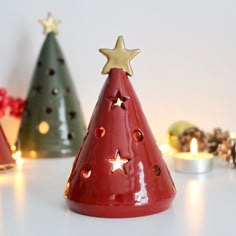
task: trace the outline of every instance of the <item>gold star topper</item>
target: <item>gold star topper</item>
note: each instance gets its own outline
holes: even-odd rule
[[[57,29],[58,25],[62,22],[60,20],[56,20],[49,11],[47,19],[39,20],[39,22],[43,25],[44,29],[44,34],[47,34],[52,32],[56,34],[58,33],[58,27]]]
[[[138,49],[136,49],[130,50],[125,47],[124,41],[122,36],[119,36],[118,38],[114,49],[105,49],[103,48],[98,50],[102,53],[102,54],[106,56],[108,60],[102,71],[102,74],[108,74],[112,68],[121,68],[131,76],[134,74],[130,65],[130,61],[141,51]]]

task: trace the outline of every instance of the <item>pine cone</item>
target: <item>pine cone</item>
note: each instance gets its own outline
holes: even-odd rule
[[[178,136],[179,142],[179,150],[183,152],[189,152],[190,150],[190,145],[192,138],[196,138],[198,142],[198,150],[201,151],[206,151],[207,149],[207,138],[205,132],[196,127],[192,127],[185,129],[183,133]]]
[[[231,165],[231,167],[235,168],[236,166],[236,140],[228,138],[227,140],[223,141],[223,143],[218,146],[217,150],[217,154]]]
[[[215,128],[213,131],[213,133],[208,133],[207,136],[208,148],[208,152],[215,154],[217,154],[217,151],[218,145],[222,144],[225,141],[230,138],[230,134],[229,131],[225,131],[223,132],[221,128]]]

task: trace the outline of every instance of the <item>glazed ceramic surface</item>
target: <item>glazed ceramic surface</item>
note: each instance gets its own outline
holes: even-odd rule
[[[111,71],[101,92],[99,99],[92,116],[87,134],[75,161],[66,186],[65,195],[68,204],[71,209],[82,214],[104,217],[128,217],[139,216],[157,213],[166,209],[170,206],[174,198],[176,192],[175,187],[167,167],[157,146],[139,102],[126,73],[121,69],[114,68]]]
[[[12,159],[12,155],[10,147],[3,130],[0,124],[0,153],[1,151],[0,158],[0,170],[3,170],[8,169],[14,167],[14,163],[15,164],[13,157]]]
[[[55,157],[72,156],[76,155],[86,131],[83,117],[79,101],[76,95],[73,83],[70,77],[64,57],[55,37],[54,33],[49,33],[44,43],[35,69],[28,95],[26,100],[26,104],[18,137],[19,146],[20,146],[24,157]]]

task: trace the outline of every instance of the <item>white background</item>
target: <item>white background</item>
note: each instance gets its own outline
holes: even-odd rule
[[[25,98],[37,58],[45,37],[42,33],[42,28],[36,20],[47,18],[47,12],[51,11],[56,18],[63,21],[59,28],[60,32],[57,38],[65,56],[81,102],[87,123],[88,123],[101,88],[107,76],[101,75],[101,71],[106,61],[105,57],[98,52],[98,48],[113,48],[117,37],[123,34],[127,49],[140,48],[142,52],[131,61],[134,74],[131,80],[141,102],[154,134],[158,141],[164,141],[166,131],[172,122],[182,119],[190,121],[207,131],[217,126],[236,132],[235,111],[236,89],[235,83],[236,67],[236,1],[232,0],[167,0],[163,1],[157,0],[101,0],[97,1],[85,0],[72,0],[68,1],[50,0],[33,1],[29,0],[0,0],[0,27],[1,31],[0,42],[0,87],[5,87],[11,95]],[[18,122],[13,118],[6,117],[2,120],[2,124],[11,142],[13,142]]]

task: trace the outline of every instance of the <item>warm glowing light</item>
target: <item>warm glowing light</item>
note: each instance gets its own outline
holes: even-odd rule
[[[16,145],[11,145],[11,151],[15,152],[17,149]]]
[[[119,98],[117,98],[116,102],[112,105],[115,106],[121,107],[123,103],[123,101]]]
[[[177,150],[175,150],[167,143],[162,143],[164,144],[160,144],[159,147],[161,152],[164,157],[166,156],[166,157],[170,156],[169,157],[174,155],[176,151]]]
[[[112,172],[114,172],[119,169],[123,171],[125,171],[124,168],[124,164],[128,162],[128,159],[121,158],[121,157],[118,151],[117,151],[114,159],[109,159],[109,162],[113,164],[112,168]]]
[[[162,143],[159,147],[163,155],[168,153],[170,149],[169,144],[165,143],[163,145]]]
[[[68,196],[70,189],[70,183],[68,182],[66,186],[66,188],[64,194],[65,198],[68,198]]]
[[[236,139],[236,133],[231,132],[230,135],[231,140],[232,139]]]
[[[36,158],[37,156],[37,152],[35,150],[31,150],[30,152],[30,156],[33,158]]]
[[[25,177],[22,171],[20,170],[18,170],[14,176],[14,179],[13,183],[15,196],[14,201],[14,206],[16,209],[18,216],[19,214],[19,218],[18,220],[20,224],[22,224],[24,223],[22,219],[24,215],[25,211],[25,205],[26,201],[25,194],[26,193],[25,188]]]
[[[190,150],[191,154],[196,155],[198,152],[198,143],[196,138],[192,138],[190,145]]]
[[[189,232],[188,235],[200,235],[201,225],[203,224],[204,220],[203,216],[204,214],[204,191],[203,187],[204,185],[201,181],[197,180],[190,180],[186,183],[185,192],[185,208],[187,216],[187,221],[188,221],[186,230],[190,231]]]
[[[21,168],[23,164],[23,161],[21,157],[22,154],[20,150],[15,151],[12,155],[12,158],[15,160],[17,167]]]
[[[0,180],[0,186],[1,186],[5,185],[3,184],[8,185],[12,183],[12,177],[9,175],[1,175]],[[1,197],[1,193],[0,196]],[[1,203],[1,199],[0,200]],[[1,208],[1,204],[0,205]],[[1,209],[0,210],[1,212]]]
[[[23,165],[23,159],[21,157],[16,159],[16,164],[18,168],[21,168]]]
[[[21,151],[17,150],[19,151],[17,151],[12,154],[12,158],[15,160],[19,159],[20,157],[21,159]]]
[[[44,134],[48,133],[48,132],[50,128],[49,124],[47,122],[43,121],[39,123],[41,124],[38,125],[38,129],[41,134]]]

